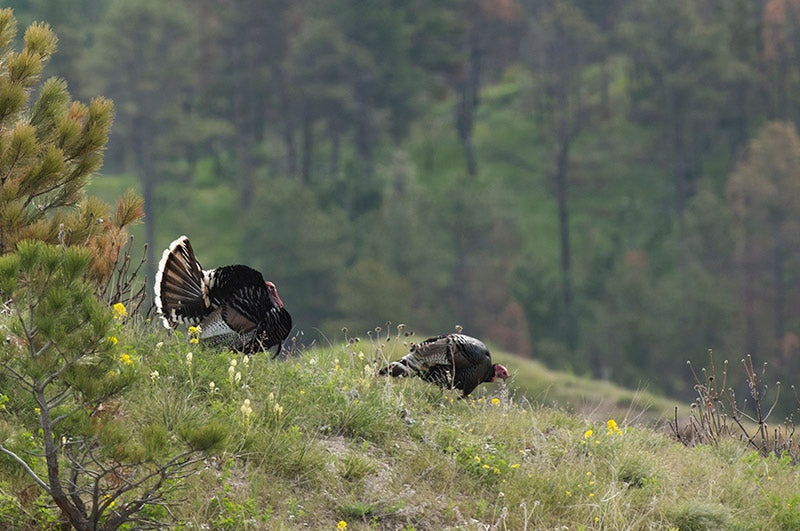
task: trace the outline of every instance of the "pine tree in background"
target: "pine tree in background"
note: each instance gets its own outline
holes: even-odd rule
[[[87,198],[82,191],[92,174],[102,166],[104,149],[113,117],[113,103],[101,97],[93,99],[88,106],[72,100],[62,79],[52,78],[42,83],[34,101],[30,101],[31,94],[37,88],[43,68],[56,47],[57,38],[46,24],[33,23],[25,33],[23,50],[17,53],[11,45],[17,30],[16,21],[10,9],[0,10],[0,64],[6,65],[0,72],[0,256],[14,251],[21,240],[32,239],[65,246],[78,245],[94,250],[89,276],[101,286],[114,276],[120,252],[127,240],[126,227],[142,218],[142,201],[134,193],[122,196],[113,214],[110,206],[95,198]]]

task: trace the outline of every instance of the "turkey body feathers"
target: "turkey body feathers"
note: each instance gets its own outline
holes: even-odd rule
[[[245,265],[232,265],[204,271],[195,257],[188,238],[182,236],[176,240],[165,250],[159,265],[154,287],[156,307],[166,328],[173,328],[180,324],[201,325],[201,339],[247,353],[252,353],[279,345],[275,357],[280,352],[283,341],[288,337],[292,327],[291,316],[283,306],[273,284],[265,282],[261,273]],[[274,297],[269,293],[271,288],[274,293]]]
[[[444,388],[452,388],[461,390],[465,396],[470,394],[481,382],[493,381],[494,369],[489,351],[482,342],[472,337],[461,334],[450,334],[430,338],[413,346],[410,352],[401,359],[391,363],[379,371],[380,375],[399,376],[418,376],[424,380]]]

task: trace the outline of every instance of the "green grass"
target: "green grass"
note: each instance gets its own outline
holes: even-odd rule
[[[515,374],[508,386],[482,385],[469,401],[415,379],[387,379],[375,376],[375,367],[404,350],[401,338],[376,342],[363,341],[296,353],[284,361],[272,361],[262,354],[245,359],[242,355],[202,348],[180,335],[170,336],[155,327],[131,328],[121,331],[120,343],[132,357],[140,378],[120,403],[118,412],[142,427],[186,425],[186,419],[218,419],[228,434],[223,451],[208,457],[197,474],[188,478],[173,513],[185,529],[334,529],[344,520],[349,530],[370,529],[573,529],[793,529],[800,527],[798,468],[783,460],[759,457],[732,440],[713,447],[684,448],[654,422],[672,409],[671,401],[547,370],[535,363],[498,353],[497,358]],[[0,457],[0,528],[53,518],[53,514],[30,500],[29,482],[10,462]],[[31,425],[11,398],[0,420],[11,428]],[[610,417],[619,424],[619,432],[607,427]]]

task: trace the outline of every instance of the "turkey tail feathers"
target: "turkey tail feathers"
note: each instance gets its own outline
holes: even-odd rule
[[[196,258],[187,236],[182,236],[170,244],[163,254],[158,266],[154,286],[156,308],[161,315],[163,323],[166,328],[171,328],[179,324],[195,324],[201,320],[209,305],[207,289],[202,268]]]
[[[409,356],[405,357],[393,362],[379,370],[379,375],[388,375],[392,377],[413,376],[418,372],[416,367],[410,362]]]

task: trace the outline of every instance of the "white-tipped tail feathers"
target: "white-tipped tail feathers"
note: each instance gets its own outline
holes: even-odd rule
[[[210,304],[203,271],[186,236],[182,236],[172,242],[164,252],[158,266],[154,284],[155,304],[165,327],[172,328],[180,324],[196,324],[202,319],[203,315]]]

